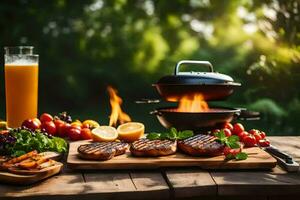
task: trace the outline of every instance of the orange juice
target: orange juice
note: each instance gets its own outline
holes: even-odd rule
[[[15,64],[5,64],[5,78],[6,100],[6,119],[9,127],[13,128],[21,126],[22,122],[26,119],[33,118],[37,117],[38,99],[38,64]]]

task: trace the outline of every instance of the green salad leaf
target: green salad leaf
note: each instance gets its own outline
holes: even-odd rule
[[[10,133],[15,139],[15,142],[6,144],[5,148],[7,149],[11,156],[13,156],[13,157],[22,155],[28,152],[33,150],[37,150],[38,152],[53,151],[60,153],[63,153],[67,151],[68,146],[67,142],[63,139],[58,137],[50,137],[41,132],[37,131],[38,132],[32,132],[28,130],[22,129],[12,129]]]

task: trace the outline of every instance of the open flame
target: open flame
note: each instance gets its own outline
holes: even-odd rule
[[[202,95],[200,94],[196,94],[191,96],[186,96],[182,97],[179,101],[179,105],[177,109],[178,112],[199,112],[208,111],[209,109],[209,107],[206,101],[204,101],[204,99]]]
[[[108,93],[109,93],[111,109],[111,113],[109,122],[109,126],[116,126],[119,121],[119,124],[122,124],[126,122],[130,122],[131,120],[130,116],[123,112],[121,108],[122,100],[117,94],[117,90],[116,90],[110,86],[108,86],[107,89]]]

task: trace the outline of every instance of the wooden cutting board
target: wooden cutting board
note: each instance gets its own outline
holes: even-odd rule
[[[100,161],[84,160],[79,158],[77,153],[77,149],[79,145],[89,143],[89,141],[79,141],[70,143],[69,152],[67,160],[67,164],[69,168],[76,169],[147,169],[163,167],[177,167],[196,166],[200,167],[204,169],[270,169],[276,167],[276,160],[271,155],[257,147],[248,148],[243,150],[249,155],[247,160],[238,161],[232,160],[228,161],[224,161],[224,156],[209,157],[194,157],[183,154],[178,152],[174,155],[159,157],[132,157],[129,151],[126,154],[114,157],[113,159],[105,161]]]
[[[59,173],[62,169],[63,165],[62,163],[57,163],[57,164],[51,167],[50,167],[46,170],[45,170],[33,175],[25,175],[15,174],[8,172],[4,172],[0,171],[0,183],[7,183],[15,185],[27,185],[32,184],[47,178]]]

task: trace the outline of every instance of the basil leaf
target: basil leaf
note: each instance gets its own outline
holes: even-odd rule
[[[178,133],[176,129],[177,128],[172,127],[169,132],[173,135],[177,135]]]
[[[233,149],[237,149],[240,148],[240,144],[237,142],[229,142],[229,141],[225,144],[228,146]]]
[[[236,161],[237,160],[246,160],[248,158],[248,154],[243,152],[241,152],[239,153],[235,156]]]
[[[230,153],[226,155],[226,159],[229,160],[234,159],[235,158],[233,154]]]
[[[227,138],[226,139],[226,135],[222,129],[221,131],[220,131],[216,133],[215,132],[215,136],[219,139],[219,141],[223,143]]]
[[[150,140],[153,140],[161,138],[160,137],[160,133],[158,133],[152,132],[154,133],[149,133],[146,138]]]
[[[191,137],[194,135],[194,132],[190,130],[187,130],[179,132],[177,138],[181,140]]]
[[[233,135],[227,138],[227,140],[231,143],[238,142],[239,141],[239,137],[235,135]]]
[[[177,139],[177,135],[174,131],[170,131],[168,134],[168,139],[175,140]]]

